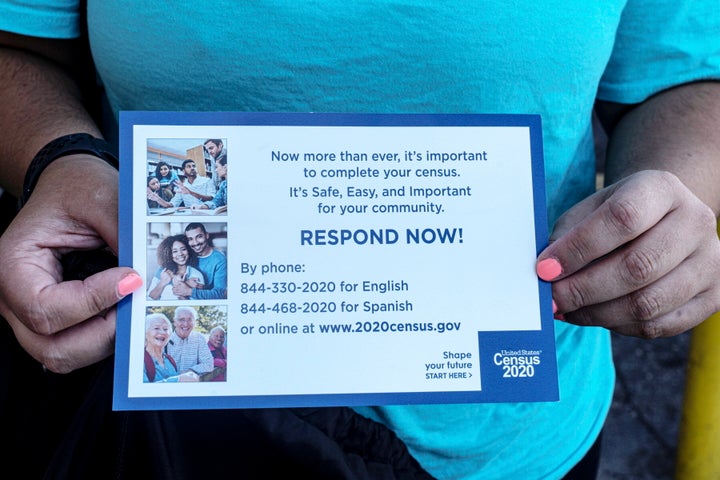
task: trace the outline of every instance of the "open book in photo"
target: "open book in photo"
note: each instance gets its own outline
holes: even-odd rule
[[[227,205],[212,209],[200,209],[196,208],[191,210],[191,214],[204,215],[221,215],[226,214],[227,210]]]
[[[183,207],[175,208],[152,208],[148,209],[148,214],[152,216],[159,216],[168,215],[181,216],[204,215],[225,215],[227,211],[227,206],[223,206],[215,209],[204,209]]]
[[[148,214],[151,215],[169,215],[177,212],[178,208],[149,208],[148,210]]]

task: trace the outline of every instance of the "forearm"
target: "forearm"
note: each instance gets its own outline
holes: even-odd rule
[[[190,189],[189,188],[187,193],[188,193],[199,200],[204,202],[206,201],[210,201],[214,198],[213,195],[208,195],[197,192]]]
[[[0,46],[0,106],[0,131],[4,133],[0,137],[0,186],[19,197],[27,167],[35,154],[48,142],[58,137],[72,133],[85,132],[100,137],[100,132],[83,105],[81,93],[71,77],[57,64],[29,51]],[[0,45],[12,45],[4,33],[0,38]]]
[[[191,299],[201,300],[225,299],[227,295],[227,291],[225,287],[222,288],[218,287],[210,289],[196,288],[192,288]]]
[[[58,158],[43,169],[30,198],[0,237],[0,263],[6,270],[6,280],[0,279],[0,313],[12,328],[19,345],[52,372],[65,373],[92,364],[113,352],[117,301],[143,285],[140,276],[130,268],[104,265],[96,272],[83,272],[82,279],[71,280],[75,275],[62,264],[61,258],[69,252],[93,250],[106,246],[117,252],[117,195],[118,171],[90,153],[78,153]],[[74,67],[74,57],[82,58],[82,50],[73,42],[23,37],[0,31],[0,186],[19,198],[28,166],[38,151],[52,140],[73,133],[86,133],[100,137],[100,132],[83,105],[82,92],[91,92],[86,88],[78,88],[73,80],[83,81],[85,69]],[[85,208],[89,201],[94,208]]]
[[[637,171],[650,169],[667,171],[676,175],[696,196],[713,209],[716,216],[720,213],[720,82],[704,82],[684,85],[664,92],[652,98],[625,114],[613,130],[608,145],[605,172],[606,183],[611,184]]]
[[[173,204],[164,200],[163,198],[158,195],[156,200],[159,205],[163,208],[172,208],[173,206]]]
[[[197,367],[201,369],[201,371],[195,373],[202,373],[211,372],[214,368],[214,358],[208,348],[201,350],[201,355],[200,362]]]
[[[162,292],[169,282],[165,283],[161,282],[157,282],[153,287],[151,284],[151,287],[149,291],[148,296],[154,300],[157,300],[161,298]]]

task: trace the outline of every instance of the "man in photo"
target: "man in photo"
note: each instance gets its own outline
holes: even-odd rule
[[[211,155],[215,162],[222,160],[226,160],[227,153],[224,145],[222,139],[207,139],[204,144],[204,146],[208,153]]]
[[[202,223],[194,222],[186,225],[185,232],[190,248],[198,255],[198,268],[205,278],[205,285],[195,285],[186,283],[181,283],[173,287],[173,294],[198,300],[223,299],[227,298],[227,261],[225,255],[213,247],[211,237]]]
[[[177,192],[170,201],[173,207],[190,207],[198,205],[206,201],[212,200],[216,192],[215,184],[210,178],[198,175],[197,168],[195,163],[192,159],[187,159],[182,163],[182,168],[185,179],[182,183],[176,182]]]
[[[166,353],[175,360],[178,373],[181,374],[192,371],[199,375],[204,373],[211,372],[214,368],[213,357],[205,338],[201,333],[194,331],[197,312],[193,307],[179,307],[175,309],[173,322],[174,330],[166,347]]]

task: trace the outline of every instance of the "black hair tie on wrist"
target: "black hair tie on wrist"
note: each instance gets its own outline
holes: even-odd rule
[[[60,137],[48,143],[34,157],[29,166],[24,178],[22,195],[19,201],[20,209],[26,204],[36,185],[40,176],[46,167],[55,160],[63,156],[74,154],[85,153],[98,157],[118,170],[119,164],[114,148],[107,142],[86,133],[77,133]]]
[[[19,201],[20,209],[26,204],[36,185],[40,176],[46,167],[55,160],[63,156],[84,153],[98,157],[118,170],[119,164],[115,150],[111,144],[86,133],[77,133],[60,137],[50,142],[39,151],[30,163],[24,179],[22,195]],[[111,267],[117,266],[117,258],[106,246],[95,250],[87,251],[80,250],[67,252],[60,260],[63,267],[63,280],[83,280],[93,274]]]

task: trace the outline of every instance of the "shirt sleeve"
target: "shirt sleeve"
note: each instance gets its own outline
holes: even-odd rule
[[[642,102],[653,94],[674,86],[695,81],[720,78],[720,3],[716,0],[629,0],[622,14],[612,55],[599,85],[598,99],[630,104]]]
[[[218,258],[213,268],[212,289],[203,289],[193,288],[192,291],[191,298],[203,300],[214,299],[225,299],[227,296],[227,263],[224,257],[218,257]]]
[[[188,267],[188,271],[186,275],[186,279],[194,279],[198,281],[199,283],[204,284],[205,280],[203,275],[200,271],[193,267]]]
[[[198,347],[198,351],[199,363],[191,368],[194,371],[199,374],[210,372],[214,369],[214,360],[211,352],[207,343],[204,339],[201,339],[200,344]]]
[[[146,294],[147,300],[155,300],[150,296],[150,292],[158,285],[159,281],[158,277],[157,276],[153,276],[149,286],[147,288],[147,296]]]
[[[181,206],[183,203],[183,198],[181,193],[180,192],[176,192],[174,196],[169,200],[169,203],[171,203],[173,207],[177,208]]]
[[[46,38],[67,39],[80,37],[81,29],[80,21],[82,16],[80,10],[80,0],[0,0],[0,30],[6,31],[18,34]]]
[[[210,209],[214,209],[225,204],[224,200],[225,194],[224,184],[221,184],[214,196],[212,200],[204,202]]]
[[[215,185],[213,181],[208,179],[204,186],[205,190],[204,194],[211,196],[214,196],[216,193],[216,189]]]

